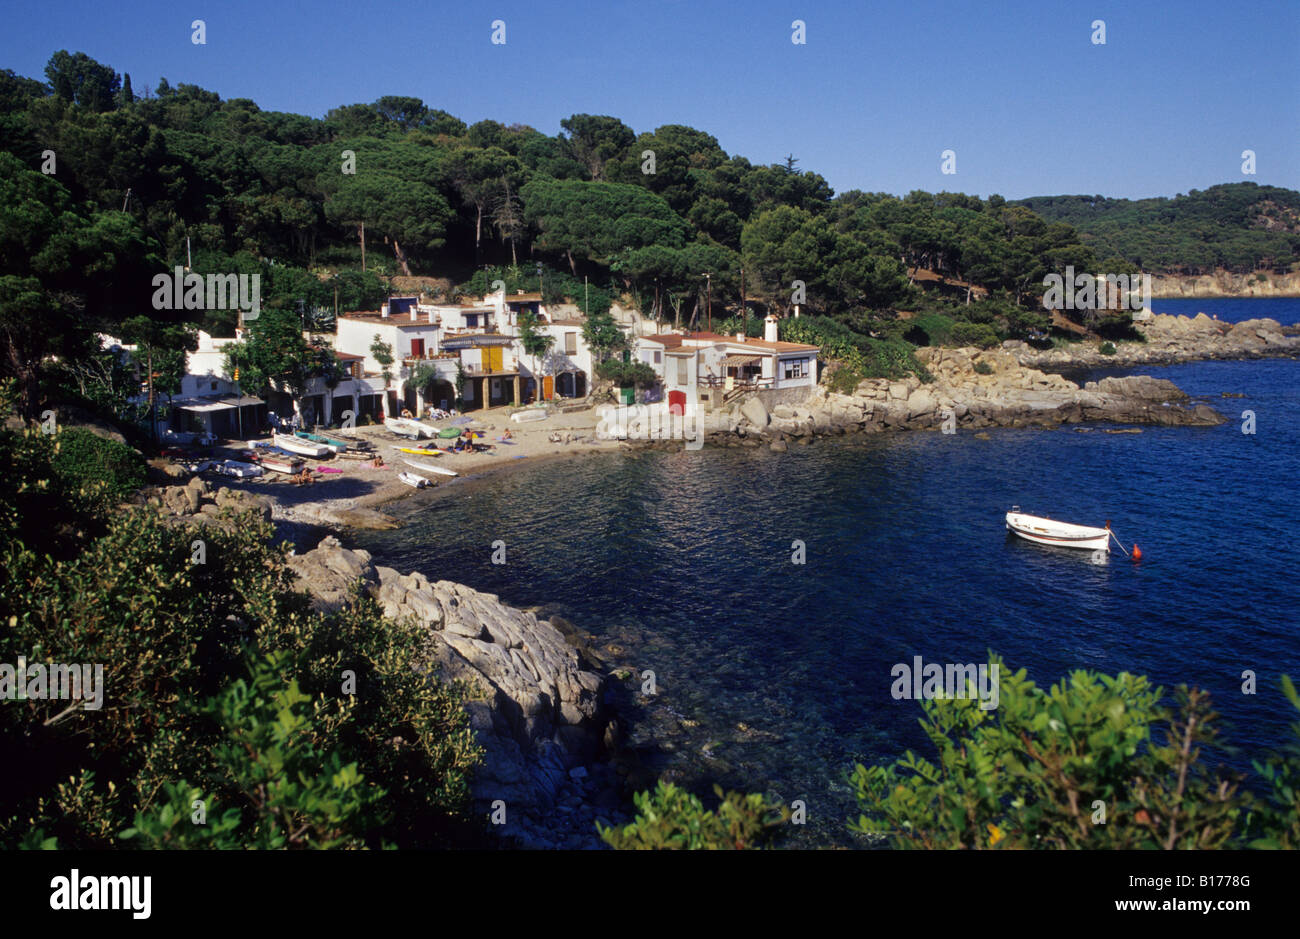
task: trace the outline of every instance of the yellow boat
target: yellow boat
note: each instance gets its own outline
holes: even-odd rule
[[[429,456],[442,456],[442,450],[432,449],[401,447],[393,447],[398,451],[410,454]]]

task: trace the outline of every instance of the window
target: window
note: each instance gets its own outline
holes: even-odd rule
[[[680,387],[686,385],[688,381],[688,359],[685,357],[677,357],[677,383]]]
[[[801,358],[799,359],[787,359],[783,361],[783,379],[789,379],[808,377],[810,374],[809,358]]]
[[[654,364],[658,365],[662,363],[662,351],[654,351]]]
[[[212,381],[211,384],[211,389],[209,390],[215,391],[217,390],[218,384],[216,381]]]
[[[477,328],[478,324],[478,314],[465,314],[465,320],[466,328]]]
[[[577,354],[576,332],[566,332],[564,338],[564,354],[570,356]]]

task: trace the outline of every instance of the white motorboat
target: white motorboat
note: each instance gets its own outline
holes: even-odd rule
[[[398,478],[403,482],[415,488],[420,489],[427,487],[431,484],[428,479],[415,473],[404,471],[398,474]]]
[[[1112,535],[1109,527],[1099,528],[1063,522],[1022,513],[1016,505],[1006,516],[1006,528],[1017,536],[1039,544],[1108,552]]]
[[[530,422],[543,420],[549,417],[545,408],[534,408],[530,407],[517,411],[510,415],[510,420],[514,422]]]
[[[321,458],[334,453],[333,449],[326,445],[312,442],[295,436],[276,433],[272,436],[275,446],[294,453],[315,458]]]
[[[403,459],[403,462],[412,467],[423,471],[454,477],[458,475],[456,471],[431,464],[412,460]]]

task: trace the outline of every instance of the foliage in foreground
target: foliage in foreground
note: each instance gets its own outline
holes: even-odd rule
[[[597,823],[598,833],[605,842],[618,850],[735,850],[760,848],[771,844],[779,827],[789,818],[789,812],[783,806],[768,803],[761,794],[723,793],[721,787],[715,786],[714,791],[722,801],[716,811],[706,810],[698,797],[672,784],[661,781],[653,792],[642,792],[633,797],[638,814],[633,822],[621,827],[605,827]]]
[[[1206,692],[1179,687],[1173,709],[1161,705],[1163,694],[1144,677],[1122,673],[1114,677],[1078,670],[1045,691],[1027,679],[1023,669],[1013,674],[1002,668],[999,707],[982,711],[978,698],[925,700],[921,725],[936,750],[931,760],[910,751],[889,766],[856,767],[851,776],[862,814],[851,830],[886,837],[894,848],[969,849],[1002,848],[1177,849],[1289,846],[1296,844],[1297,760],[1274,759],[1264,777],[1273,789],[1262,802],[1240,788],[1242,777],[1221,769],[1209,770],[1201,760],[1204,748],[1218,745],[1217,720]],[[1300,705],[1287,681],[1292,704]]]
[[[318,613],[299,592],[270,524],[248,516],[229,527],[177,527],[147,510],[112,512],[101,480],[69,488],[54,465],[57,439],[33,430],[0,430],[0,463],[19,469],[18,483],[0,493],[0,663],[97,663],[103,666],[103,707],[85,710],[78,701],[31,698],[0,703],[0,765],[23,768],[0,777],[0,847],[424,847],[450,845],[474,834],[468,822],[469,778],[479,758],[457,688],[434,678],[417,624],[389,622],[370,598],[357,591],[338,613]],[[207,826],[194,825],[194,799],[202,799]],[[195,539],[204,541],[204,563],[192,563]]]

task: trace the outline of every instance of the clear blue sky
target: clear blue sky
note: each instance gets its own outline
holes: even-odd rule
[[[396,94],[416,96],[469,122],[489,118],[557,133],[561,118],[580,112],[616,115],[639,132],[667,123],[687,124],[716,135],[724,149],[759,163],[780,162],[789,152],[839,190],[954,190],[1013,198],[1044,194],[1167,195],[1243,179],[1300,189],[1300,1],[1224,3],[1123,0],[968,2],[869,2],[646,0],[593,2],[361,0],[112,3],[98,1],[31,3],[9,9],[0,43],[0,67],[42,79],[45,62],[59,48],[83,52],[131,76],[137,95],[161,77],[256,101],[262,108],[322,116],[330,107]],[[1247,148],[1257,153],[1257,176],[1242,176],[1240,153]],[[940,174],[940,153],[956,150],[957,175]],[[206,20],[207,45],[190,43],[190,22]],[[491,22],[505,20],[507,44],[490,44]],[[791,44],[791,22],[805,20],[807,45]],[[1105,20],[1107,44],[1091,44],[1091,22]]]

